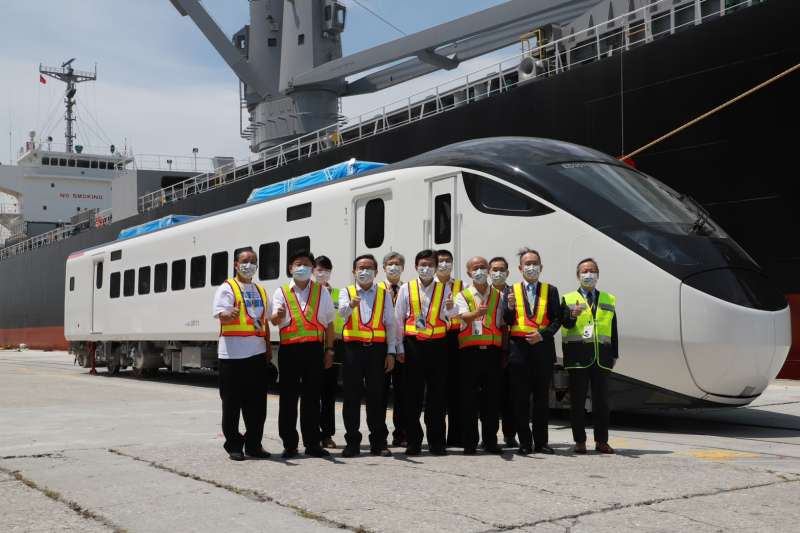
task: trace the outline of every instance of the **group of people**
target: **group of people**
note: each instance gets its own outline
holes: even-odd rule
[[[452,277],[454,255],[448,250],[422,250],[414,256],[415,277],[406,282],[401,281],[406,259],[397,252],[388,253],[381,261],[385,279],[378,282],[379,261],[370,253],[356,257],[352,265],[353,284],[339,290],[328,284],[333,266],[329,258],[301,250],[288,258],[287,273],[293,278],[270,296],[253,279],[258,270],[256,253],[250,249],[239,250],[234,265],[236,275],[221,285],[214,296],[214,317],[220,320],[219,355],[219,381],[225,449],[233,460],[270,457],[261,444],[266,413],[266,376],[271,360],[269,322],[279,329],[279,434],[284,446],[282,458],[296,457],[301,435],[306,455],[324,458],[335,445],[335,396],[338,380],[334,357],[338,349],[342,355],[344,458],[361,454],[361,404],[365,398],[369,449],[372,455],[391,456],[386,414],[390,389],[393,393],[393,447],[404,447],[407,456],[421,455],[424,434],[431,455],[447,455],[447,447],[461,447],[466,454],[503,452],[497,437],[501,424],[506,447],[518,448],[517,454],[554,453],[548,438],[550,389],[556,356],[554,335],[561,331],[564,365],[568,371],[574,453],[587,454],[584,403],[590,386],[595,447],[600,453],[615,453],[608,443],[608,375],[619,355],[615,296],[598,290],[599,264],[592,257],[580,261],[575,269],[579,288],[560,297],[557,287],[540,280],[543,269],[541,253],[526,247],[518,252],[518,268],[524,281],[508,286],[509,265],[505,258],[471,257],[466,264],[469,286]],[[239,434],[240,412],[247,432]],[[300,435],[296,430],[300,402]],[[424,409],[425,433],[419,420]]]

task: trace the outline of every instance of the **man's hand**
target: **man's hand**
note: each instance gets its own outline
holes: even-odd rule
[[[396,355],[396,359],[398,363],[404,364],[405,362],[405,354],[403,353],[399,353]]]
[[[329,369],[333,366],[334,356],[334,351],[332,348],[328,348],[325,352],[324,357],[324,367],[325,369]]]
[[[488,311],[488,305],[482,304],[480,305],[479,305],[477,310],[476,313],[476,318],[481,318],[485,317]]]
[[[543,339],[540,333],[541,332],[536,331],[534,332],[529,334],[525,337],[527,342],[532,345],[534,345],[542,341]]]
[[[454,307],[454,303],[452,295],[452,292],[445,301],[446,307],[446,309],[450,310]]]
[[[239,317],[240,309],[238,305],[236,305],[230,310],[221,312],[218,316],[221,320],[226,321],[231,321],[236,319]]]
[[[577,318],[582,312],[584,308],[584,304],[575,304],[570,310],[570,314],[572,318]]]
[[[352,309],[360,305],[361,299],[360,297],[356,295],[356,296],[350,299],[349,306]]]
[[[515,310],[516,308],[516,298],[514,293],[513,292],[509,292],[507,299],[508,309],[511,310]]]
[[[390,354],[386,356],[385,361],[385,373],[389,374],[393,370],[395,362],[395,357]]]
[[[272,320],[273,324],[277,325],[285,319],[286,315],[286,309],[283,304],[278,304],[276,309],[273,315]]]

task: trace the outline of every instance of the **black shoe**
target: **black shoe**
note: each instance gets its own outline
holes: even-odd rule
[[[468,448],[464,448],[463,453],[465,455],[475,455],[476,453],[476,448],[470,447]]]
[[[405,449],[405,455],[410,456],[420,456],[421,454],[421,448],[417,446],[411,446]]]
[[[345,447],[342,452],[342,457],[348,458],[353,457],[354,457],[360,454],[360,450],[356,447],[346,446]]]
[[[403,437],[394,437],[392,441],[392,447],[407,447],[407,442],[405,438]]]
[[[525,456],[531,454],[533,449],[525,447],[521,447],[515,452],[519,455]]]
[[[495,454],[502,454],[503,452],[502,448],[495,444],[496,445],[484,446],[483,448],[486,453]]]
[[[382,448],[374,448],[370,450],[370,454],[373,456],[391,457],[392,456],[392,452],[386,447]]]
[[[551,455],[555,454],[554,450],[548,445],[540,445],[542,446],[537,446],[533,449],[535,453],[539,453]]]
[[[519,444],[516,439],[512,436],[505,439],[505,443],[504,447],[507,448],[514,448],[519,447]]]
[[[244,461],[245,459],[245,455],[241,452],[233,452],[229,453],[229,459],[236,461]]]
[[[439,456],[444,456],[448,455],[446,448],[442,447],[437,447],[429,450],[432,455]]]
[[[281,455],[282,458],[286,459],[290,459],[295,457],[298,455],[298,451],[295,447],[291,449],[284,449]]]
[[[245,452],[247,456],[252,458],[259,459],[267,459],[271,457],[271,454],[265,450],[264,451],[263,447],[253,451],[247,451]]]
[[[317,447],[306,448],[304,452],[306,456],[307,455],[313,457],[329,457],[330,453],[326,450],[321,447],[317,446]]]

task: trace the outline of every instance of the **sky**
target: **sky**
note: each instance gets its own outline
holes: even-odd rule
[[[77,58],[73,66],[80,70],[93,70],[97,64],[97,81],[78,85],[79,144],[106,147],[110,142],[138,154],[164,154],[189,157],[196,146],[200,157],[223,155],[245,158],[249,154],[247,142],[239,137],[238,80],[188,17],[181,17],[168,0],[0,0],[0,141],[0,161],[6,165],[32,129],[63,143],[63,84],[52,79],[45,85],[39,84],[38,65],[59,66],[68,58]],[[343,36],[344,56],[397,38],[403,35],[368,12],[363,5],[385,18],[405,33],[412,33],[503,2],[500,0],[342,0],[348,8],[347,28]],[[508,49],[470,61],[453,71],[435,73],[376,94],[344,99],[343,113],[352,117],[492,64],[513,54],[515,49]],[[247,0],[203,0],[203,4],[228,36],[249,22]]]

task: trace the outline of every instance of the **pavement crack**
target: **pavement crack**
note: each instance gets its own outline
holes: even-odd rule
[[[28,459],[37,458],[64,458],[63,454],[56,452],[50,453],[44,453],[24,455],[14,455],[4,456],[0,457],[0,460]]]
[[[697,519],[693,517],[676,512],[671,510],[652,508],[651,510],[655,512],[660,513],[676,516],[697,524],[706,526],[710,526],[717,529],[717,531],[724,531],[725,528],[717,524]]]

